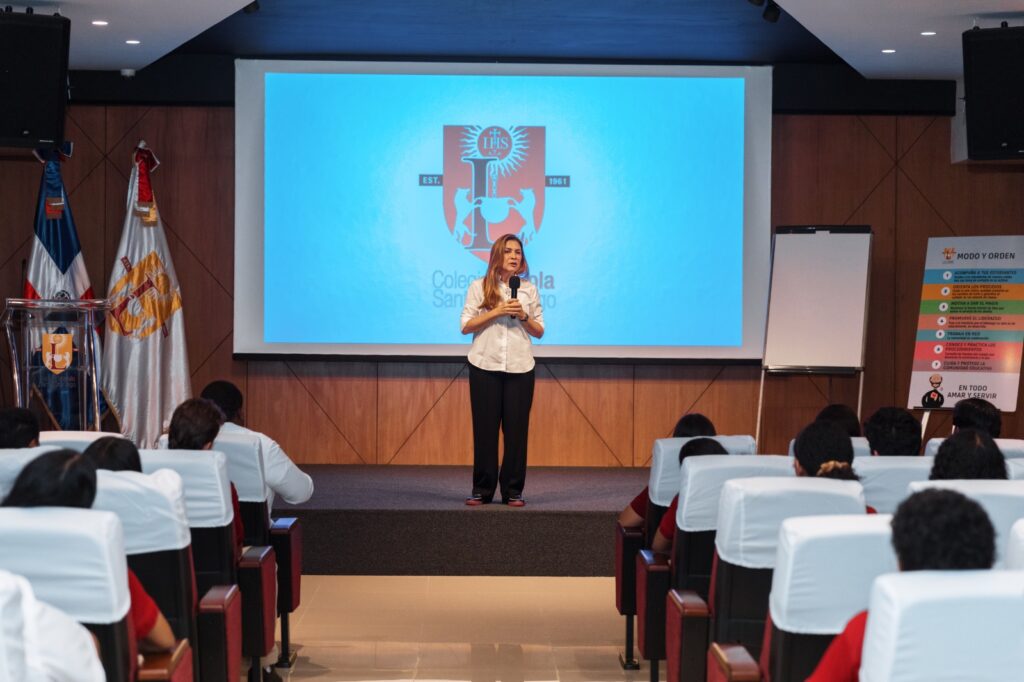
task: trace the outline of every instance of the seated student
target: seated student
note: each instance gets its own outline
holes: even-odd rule
[[[278,495],[289,504],[297,504],[307,501],[312,496],[314,488],[312,478],[296,466],[283,450],[278,443],[266,435],[246,428],[242,393],[233,383],[221,380],[208,384],[201,393],[201,397],[216,404],[224,414],[226,421],[221,427],[221,433],[247,433],[260,437],[266,484]]]
[[[999,438],[1001,433],[1001,413],[993,404],[986,400],[978,398],[968,398],[957,402],[953,410],[952,421],[956,430],[967,428],[974,428],[985,432],[992,438]]]
[[[850,437],[859,437],[862,435],[860,422],[856,413],[848,406],[844,404],[829,404],[819,412],[814,421],[826,421],[834,423],[838,426]]]
[[[37,417],[28,409],[17,407],[0,409],[0,449],[8,449],[37,447],[39,443],[40,426]]]
[[[909,411],[896,407],[881,407],[865,422],[864,433],[868,441],[873,455],[888,455],[901,456],[918,455],[921,447],[921,424]]]
[[[1009,478],[1004,456],[995,441],[984,431],[971,428],[965,428],[958,431],[943,441],[937,451],[929,477],[930,480],[986,479],[1005,480]]]
[[[710,419],[699,413],[686,413],[678,420],[675,426],[671,438],[692,438],[718,435]],[[646,486],[620,513],[619,522],[624,528],[636,528],[644,525],[649,498],[649,490]]]
[[[798,435],[794,444],[794,470],[797,476],[808,477],[821,477],[845,480],[859,480],[852,467],[854,454],[852,443],[849,436],[835,422],[827,420],[816,420],[802,430]]]
[[[92,462],[81,453],[65,449],[45,453],[28,463],[17,476],[10,492],[0,505],[6,507],[31,507],[54,506],[90,509],[96,495],[96,470]],[[129,568],[128,575],[128,584],[130,596],[130,611],[135,634],[140,646],[147,651],[163,651],[173,647],[175,639],[168,622]]]
[[[679,501],[677,494],[662,517],[652,542],[651,548],[657,552],[667,552],[671,549],[676,530],[676,518]],[[679,454],[679,462],[682,467],[683,460],[690,456],[701,455],[721,455],[728,454],[724,447],[717,441],[710,438],[700,437],[686,442],[681,448]]]
[[[130,440],[115,435],[94,440],[83,452],[84,456],[94,464],[95,468],[112,471],[127,471],[142,472],[142,466],[139,451]]]
[[[892,521],[892,542],[901,571],[930,570],[966,570],[991,568],[995,557],[995,531],[988,516],[979,504],[956,491],[937,489],[930,489],[913,494],[899,505]],[[852,618],[841,633],[835,637],[807,682],[855,682],[858,678],[868,612],[863,610]]]
[[[168,433],[168,448],[173,449],[196,450],[211,450],[224,420],[224,413],[212,402],[203,398],[197,399],[193,398],[185,401],[176,408],[172,415]],[[236,558],[241,555],[244,537],[244,527],[241,517],[239,501],[235,485],[231,484],[230,489],[234,515],[233,525],[236,548]]]

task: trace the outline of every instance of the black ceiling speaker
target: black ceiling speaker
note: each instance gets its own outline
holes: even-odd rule
[[[67,77],[70,21],[65,17],[12,12],[0,12],[0,146],[37,147],[52,147],[60,145],[63,140],[65,112],[67,97]]]
[[[1024,159],[1024,27],[1004,27],[988,29],[972,29],[963,33],[964,87],[968,153],[968,158],[974,160],[991,160]]]

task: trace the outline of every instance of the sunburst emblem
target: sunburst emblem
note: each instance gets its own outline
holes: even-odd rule
[[[487,165],[488,171],[487,196],[497,196],[497,180],[502,176],[509,176],[519,168],[525,159],[529,144],[526,127],[514,126],[507,129],[499,126],[467,126],[461,140],[461,144],[464,158],[494,158],[494,162]]]

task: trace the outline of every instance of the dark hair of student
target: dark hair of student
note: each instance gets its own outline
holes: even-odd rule
[[[999,438],[1001,434],[1001,413],[993,404],[986,400],[979,398],[969,398],[958,401],[954,407],[952,417],[953,425],[959,429],[972,428],[983,431],[993,438]]]
[[[852,480],[858,480],[852,470],[853,450],[850,438],[838,425],[830,421],[814,421],[798,434],[794,446],[794,456],[807,476],[819,476]]]
[[[991,569],[995,556],[995,533],[992,523],[981,505],[956,491],[941,489],[927,489],[911,495],[898,506],[892,521],[892,543],[902,571]]]
[[[717,435],[715,427],[711,420],[702,414],[696,413],[689,413],[682,416],[677,422],[673,430],[672,437],[677,438],[687,438],[713,436]]]
[[[207,400],[194,398],[185,401],[177,407],[172,415],[168,436],[168,444],[170,449],[189,449],[196,450],[203,449],[215,440],[221,425],[225,421],[223,412],[213,403]]]
[[[880,455],[918,455],[921,447],[921,424],[909,411],[896,407],[881,407],[867,421],[864,426],[864,432],[872,451]]]
[[[967,428],[956,432],[942,442],[934,459],[929,480],[985,479],[1006,480],[1008,476],[1004,455],[991,437],[982,430]]]
[[[26,464],[15,480],[11,490],[0,506],[9,507],[30,507],[51,506],[91,508],[96,494],[96,470],[93,462],[81,453],[68,449],[62,449],[44,453]]]
[[[37,417],[29,409],[17,407],[0,409],[0,448],[22,448],[29,447],[34,441],[38,441],[40,431],[40,427]]]
[[[218,406],[225,415],[226,420],[233,421],[238,417],[243,405],[243,396],[240,390],[231,382],[224,380],[218,380],[210,383],[202,390],[201,397],[212,402]]]
[[[693,438],[682,445],[679,452],[679,463],[681,465],[686,457],[697,455],[723,455],[728,454],[727,450],[716,440],[706,437]]]
[[[814,421],[824,421],[833,422],[846,433],[849,437],[859,437],[862,435],[860,422],[856,413],[848,406],[844,404],[830,404],[821,410],[816,417]]]
[[[109,436],[98,439],[90,444],[83,453],[86,457],[92,461],[97,469],[116,471],[129,471],[142,472],[142,466],[139,451],[131,441],[121,437]]]

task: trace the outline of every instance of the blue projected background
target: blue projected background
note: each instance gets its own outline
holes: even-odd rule
[[[263,341],[268,344],[466,344],[458,328],[463,296],[470,280],[482,274],[485,263],[455,238],[448,223],[458,211],[456,190],[472,190],[469,163],[445,167],[445,126],[500,127],[507,142],[515,126],[530,126],[521,166],[490,180],[494,196],[520,200],[529,166],[536,197],[543,193],[543,211],[531,213],[539,226],[525,251],[545,306],[545,346],[739,346],[743,343],[744,241],[744,78],[697,77],[512,76],[268,73],[264,75]],[[536,186],[537,172],[561,186]]]

